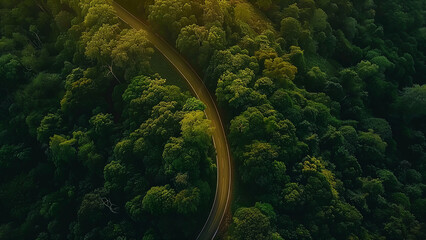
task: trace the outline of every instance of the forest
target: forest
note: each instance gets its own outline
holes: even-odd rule
[[[232,204],[217,237],[226,240],[402,240],[426,239],[426,0],[115,0],[145,22],[185,57],[199,74],[215,99],[222,114],[233,162],[233,189]],[[181,85],[169,79],[171,69],[156,67],[159,54],[144,31],[132,29],[116,16],[111,0],[0,0],[0,213],[0,239],[72,240],[118,240],[195,239],[205,223],[215,196],[217,169],[211,124],[203,112],[207,107]]]

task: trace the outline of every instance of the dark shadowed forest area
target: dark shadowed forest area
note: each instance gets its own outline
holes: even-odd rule
[[[426,0],[116,0],[134,14],[144,20],[189,60],[216,99],[224,118],[234,166],[233,199],[230,216],[225,221],[219,237],[226,240],[406,240],[426,239]],[[216,187],[216,160],[210,125],[203,112],[206,106],[189,93],[163,77],[171,73],[152,70],[152,61],[159,53],[147,39],[145,32],[132,29],[117,18],[110,0],[0,0],[0,239],[73,240],[116,240],[195,239],[210,211]]]

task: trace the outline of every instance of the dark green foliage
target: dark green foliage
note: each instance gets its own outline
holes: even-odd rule
[[[270,231],[272,231],[270,223],[270,219],[265,215],[259,209],[255,207],[249,208],[241,208],[236,211],[234,215],[233,220],[235,224],[231,230],[231,237],[234,239],[248,240],[251,239],[282,239],[279,235]]]
[[[142,236],[146,239],[190,239],[196,235],[209,211],[215,179],[214,153],[210,133],[210,123],[202,112],[206,105],[171,85],[151,70],[150,61],[154,51],[144,32],[130,29],[119,21],[109,1],[0,1],[0,130],[0,239],[138,239]],[[224,45],[225,33],[218,27],[210,31],[207,40],[214,48]],[[188,11],[181,0],[182,11]],[[171,220],[179,223],[172,226]]]
[[[397,103],[399,108],[405,119],[409,121],[415,119],[424,119],[426,112],[425,113],[426,105],[426,85],[423,84],[422,86],[416,85],[411,88],[406,88],[403,93],[401,97]]]
[[[164,186],[162,187],[153,187],[149,190],[148,191],[143,199],[142,204],[143,209],[148,212],[154,215],[161,215],[165,214],[170,213],[173,208],[174,201],[175,197],[175,192],[168,186]]]
[[[260,69],[250,68],[255,73],[248,78],[228,77],[238,76],[243,68],[235,68],[231,65],[216,75],[211,70],[221,69],[225,66],[213,56],[206,73],[212,87],[217,80],[216,96],[223,106],[231,109],[230,140],[233,149],[237,172],[242,189],[240,205],[247,206],[247,202],[265,201],[273,205],[278,220],[270,222],[284,239],[385,239],[422,238],[425,227],[421,210],[417,215],[412,209],[414,201],[418,210],[424,196],[424,176],[425,146],[422,89],[424,85],[425,58],[421,44],[423,38],[418,35],[424,27],[424,10],[426,6],[420,1],[389,1],[385,2],[357,1],[252,1],[252,3],[262,11],[275,27],[275,33],[263,33],[280,45],[280,49],[267,41],[255,42],[263,35],[250,33],[239,22],[241,30],[232,32],[241,40],[229,39],[257,58]],[[242,220],[234,217],[245,207],[236,208],[228,239],[246,236],[247,230],[236,235],[235,230]],[[235,107],[232,102],[247,95],[254,96],[253,90],[267,98],[256,103],[246,101]],[[272,163],[279,163],[283,166],[278,179]],[[416,166],[419,170],[413,171],[411,166]],[[231,50],[234,43],[228,42]],[[233,79],[226,84],[225,79]]]
[[[232,223],[223,239],[425,239],[426,178],[425,93],[426,57],[425,0],[360,1],[342,0],[293,0],[289,1],[251,0],[244,1],[120,0],[130,11],[148,21],[151,26],[177,48],[199,72],[211,92],[215,94],[225,117],[224,124],[229,127],[229,140],[233,157],[237,190],[234,199]],[[109,1],[5,1],[0,1],[0,158],[0,239],[194,239],[209,211],[215,169],[209,122],[203,112],[206,106],[152,72],[149,64],[154,51],[143,32],[127,29],[115,15]]]

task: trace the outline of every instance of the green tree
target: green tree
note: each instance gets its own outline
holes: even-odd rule
[[[92,110],[100,101],[99,96],[100,89],[96,82],[92,79],[88,78],[82,78],[66,86],[67,90],[64,96],[60,102],[62,111],[69,114],[78,113],[86,113]],[[92,96],[97,96],[95,98]]]
[[[102,203],[101,196],[97,193],[89,193],[84,195],[83,199],[77,213],[79,225],[83,231],[90,231],[94,227],[106,222],[106,219],[104,214],[105,208],[104,204]]]
[[[181,122],[181,130],[183,139],[187,141],[195,143],[199,147],[208,145],[206,144],[210,142],[211,129],[211,125],[210,120],[205,118],[204,112],[200,111],[193,111],[185,114]]]
[[[95,134],[100,137],[108,137],[109,134],[114,126],[113,117],[111,114],[105,114],[101,113],[91,117],[89,121],[93,128]]]
[[[113,49],[117,46],[117,35],[120,34],[120,29],[118,24],[112,25],[104,24],[92,35],[82,36],[88,39],[87,43],[85,47],[85,55],[90,59],[95,60],[102,65],[108,65],[106,64],[112,65],[112,53]],[[117,53],[114,55],[118,55]]]
[[[37,138],[40,142],[44,143],[48,143],[49,139],[55,134],[59,134],[62,132],[63,128],[63,124],[62,117],[58,114],[53,114],[49,113],[51,114],[46,115],[42,120],[39,127],[37,129]]]
[[[197,18],[199,9],[199,5],[198,0],[190,3],[182,0],[156,0],[153,5],[149,6],[149,13],[148,17],[149,21],[153,23],[164,33],[170,37],[175,38],[183,27],[193,24],[197,23]]]
[[[0,88],[11,89],[13,89],[19,82],[23,81],[24,74],[24,70],[22,65],[19,61],[18,57],[11,54],[5,54],[0,56],[0,76],[2,76],[2,80],[0,83]]]
[[[246,70],[241,70],[236,74],[228,72],[222,75],[217,84],[216,95],[220,104],[224,105],[228,105],[234,109],[240,111],[247,107],[265,103],[266,97],[253,90],[251,87],[253,83],[255,77],[253,71],[249,69],[244,69]]]
[[[420,119],[426,115],[425,109],[426,107],[426,84],[422,85],[416,85],[410,88],[405,88],[403,93],[401,97],[399,98],[397,103],[400,111],[404,113],[404,118],[409,121],[417,118]]]
[[[261,188],[267,187],[274,184],[274,161],[276,161],[278,157],[278,152],[273,148],[277,148],[267,143],[258,142],[254,142],[253,144],[246,146],[246,152],[243,153],[241,159],[239,160],[241,164],[240,171],[241,179],[245,184],[254,183]]]
[[[242,240],[261,239],[270,239],[271,235],[271,225],[268,217],[263,214],[258,208],[253,207],[249,208],[239,208],[235,213],[233,219],[233,223],[231,227],[231,238],[236,239]]]
[[[196,98],[194,97],[190,98],[188,98],[185,103],[185,104],[182,109],[184,111],[198,111],[196,110],[204,111],[206,109],[206,105],[202,102]]]
[[[89,171],[90,174],[95,175],[102,176],[102,170],[105,164],[104,159],[98,152],[93,141],[89,138],[88,134],[81,131],[76,131],[78,132],[73,132],[73,139],[77,140],[78,148],[78,158],[82,163]]]
[[[136,221],[142,221],[144,216],[143,213],[143,204],[142,206],[143,197],[140,195],[138,195],[131,200],[129,201],[125,204],[126,210],[132,219]]]
[[[288,211],[296,211],[301,204],[303,204],[303,186],[302,186],[297,183],[287,183],[284,187],[281,193],[280,207]]]
[[[263,72],[264,75],[272,79],[276,80],[278,84],[286,88],[290,88],[290,89],[294,87],[293,81],[297,72],[297,68],[295,66],[288,62],[283,60],[283,59],[278,57],[272,60],[270,59],[265,60],[265,69]]]
[[[174,208],[174,203],[176,196],[175,191],[169,187],[171,186],[165,185],[167,186],[153,187],[147,192],[142,201],[143,209],[144,210],[154,215],[162,215],[170,213]]]
[[[385,191],[384,190],[382,182],[378,179],[367,178],[363,178],[362,180],[361,178],[362,187],[362,191],[367,194],[368,197],[372,199],[375,199],[380,195],[384,194]]]
[[[309,91],[318,92],[320,92],[325,88],[327,79],[327,75],[323,72],[322,72],[320,68],[316,67],[313,67],[312,69],[307,72],[307,75],[305,80],[304,81],[305,88]]]
[[[125,186],[128,178],[126,168],[120,162],[116,161],[113,161],[109,163],[104,167],[104,177],[105,181],[104,185],[105,189],[115,194],[116,193],[121,193]]]
[[[178,213],[185,214],[191,214],[196,213],[198,208],[200,204],[200,190],[197,188],[193,188],[191,189],[185,189],[177,193],[175,200],[176,209]]]
[[[287,17],[282,19],[281,24],[281,33],[285,39],[287,43],[288,46],[293,45],[297,45],[298,41],[302,34],[302,27],[299,21],[296,19],[292,17]]]
[[[207,85],[209,88],[210,86],[215,87],[218,79],[227,71],[235,73],[241,70],[248,68],[252,70],[256,75],[259,69],[259,64],[255,56],[250,56],[248,51],[238,46],[234,46],[228,49],[216,51],[213,55],[211,59],[210,63],[206,71],[206,76],[208,80]]]
[[[53,162],[56,168],[57,173],[60,174],[64,171],[68,170],[68,168],[71,164],[72,162],[76,160],[76,154],[77,152],[74,146],[77,140],[73,139],[68,139],[65,137],[59,135],[55,135],[50,138],[50,144],[49,142],[51,153],[51,159]]]
[[[394,192],[398,190],[401,186],[401,184],[398,180],[394,173],[388,170],[387,170],[382,169],[377,171],[377,175],[380,180],[381,180],[384,187],[387,192]]]
[[[199,164],[204,160],[201,158],[205,158],[204,154],[198,149],[195,147],[191,146],[191,143],[187,142],[182,138],[171,138],[164,148],[163,157],[165,164],[164,169],[165,167],[166,174],[174,176],[179,173],[186,173],[192,178],[197,179],[200,173]]]
[[[203,66],[206,64],[210,56],[211,51],[209,42],[208,41],[209,31],[204,26],[200,26],[195,24],[193,24],[182,28],[178,37],[176,41],[176,45],[177,49],[191,59],[194,58],[198,60],[196,62]]]
[[[113,8],[110,4],[103,2],[87,2],[81,4],[83,9],[84,23],[85,27],[89,29],[97,29],[108,24],[112,25],[118,23],[119,21],[118,17],[116,16]]]
[[[385,155],[384,155],[387,147],[387,143],[382,140],[379,135],[371,130],[367,132],[359,132],[359,144],[357,156],[363,164],[370,164],[378,166],[382,166]]]
[[[271,79],[267,77],[263,77],[258,79],[257,79],[254,85],[254,90],[255,90],[261,94],[262,94],[268,97],[271,96],[275,89],[275,85]]]
[[[127,79],[136,76],[141,73],[149,72],[150,68],[150,63],[151,57],[154,53],[154,50],[151,44],[148,40],[145,31],[130,29],[132,30],[122,30],[120,36],[116,42],[111,42],[115,44],[113,48],[110,53],[111,54],[112,62],[116,66],[126,70],[126,75]],[[110,66],[110,71],[113,75],[112,66]]]

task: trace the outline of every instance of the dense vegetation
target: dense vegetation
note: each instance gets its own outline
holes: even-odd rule
[[[233,220],[225,237],[235,239],[425,239],[426,188],[425,89],[426,2],[421,0],[363,1],[335,0],[255,0],[249,1],[237,0],[223,1],[217,0],[193,1],[175,0],[127,1],[121,1],[147,20],[203,72],[206,83],[230,118],[229,136],[237,172],[236,194],[233,206]]]
[[[215,178],[214,151],[211,143],[209,122],[203,114],[204,104],[172,85],[151,70],[150,59],[156,53],[143,32],[128,29],[125,24],[120,23],[108,1],[19,1],[1,0],[0,73],[0,239],[142,239],[194,238],[203,225],[213,199]]]
[[[144,19],[189,59],[199,71],[227,117],[228,134],[237,175],[231,221],[224,239],[426,239],[426,55],[426,2],[422,0],[248,0],[119,0],[122,4]],[[150,58],[154,52],[143,33],[128,29],[118,21],[106,0],[20,1],[1,0],[0,81],[1,100],[0,141],[1,146],[0,233],[0,239],[81,239],[141,239],[186,239],[194,236],[201,228],[203,219],[209,211],[214,168],[207,121],[201,112],[203,104],[172,86],[167,85],[150,68]]]

